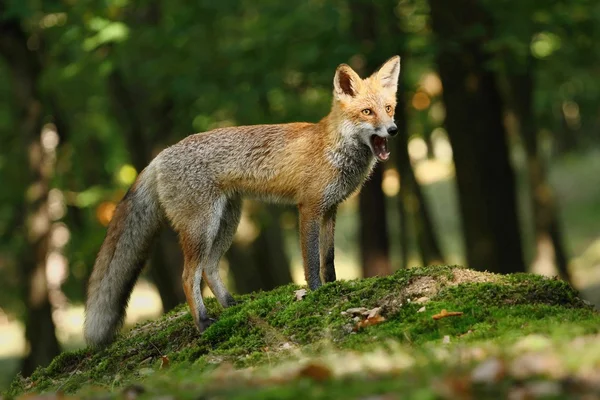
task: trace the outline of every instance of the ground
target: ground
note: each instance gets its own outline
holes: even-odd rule
[[[6,395],[10,397],[31,393],[64,393],[78,397],[127,398],[265,398],[281,399],[308,398],[440,398],[531,397],[568,398],[574,395],[600,395],[600,315],[563,281],[530,274],[502,276],[449,266],[432,266],[398,271],[387,277],[335,282],[311,293],[296,285],[289,285],[273,290],[239,297],[239,305],[223,311],[211,298],[209,309],[219,320],[202,335],[198,335],[186,307],[182,306],[158,320],[138,325],[104,350],[84,349],[59,355],[48,368],[38,369],[30,379],[16,378]]]

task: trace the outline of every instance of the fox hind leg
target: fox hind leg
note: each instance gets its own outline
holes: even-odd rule
[[[210,282],[206,270],[210,260],[211,251],[219,230],[220,222],[227,202],[226,197],[222,196],[216,198],[205,206],[200,207],[200,213],[192,216],[188,219],[185,227],[175,228],[179,233],[184,256],[183,287],[190,310],[199,331],[203,332],[213,321],[209,316],[202,297],[201,283],[203,275],[207,277],[207,282]]]
[[[201,249],[200,242],[188,233],[181,233],[180,235],[182,248],[184,253],[184,267],[182,279],[183,281],[183,287],[190,310],[190,312],[199,331],[203,332],[211,323],[208,313],[203,301],[201,290],[202,267],[201,264],[202,255],[205,249]]]
[[[219,274],[219,262],[221,258],[230,246],[240,220],[241,212],[241,199],[236,197],[228,199],[222,214],[218,231],[215,237],[206,263],[204,269],[204,273],[208,284],[218,301],[224,308],[235,304],[235,300],[229,292],[223,282]]]

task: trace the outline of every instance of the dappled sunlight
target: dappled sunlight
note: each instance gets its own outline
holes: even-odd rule
[[[553,276],[558,275],[555,265],[555,248],[549,235],[543,235],[537,239],[536,248],[537,246],[536,256],[531,265],[531,272],[547,276]]]
[[[24,355],[26,350],[25,333],[25,328],[22,322],[12,319],[1,321],[0,324],[0,358],[15,357],[20,357]]]
[[[600,235],[586,248],[580,256],[573,258],[572,262],[573,270],[573,278],[574,282],[577,287],[583,287],[592,284],[600,284]]]
[[[409,140],[408,147],[408,152],[412,162],[417,162],[425,160],[427,156],[428,151],[428,147],[426,141],[421,137],[414,137]]]
[[[101,203],[100,203],[96,209],[96,217],[100,223],[104,226],[108,226],[114,215],[116,209],[117,203],[110,201],[106,201]]]
[[[441,80],[438,74],[432,71],[430,71],[424,74],[423,74],[419,82],[420,88],[424,90],[429,96],[433,97],[441,95],[443,89]]]
[[[417,91],[412,98],[412,106],[417,110],[421,111],[426,109],[430,106],[431,102],[431,100],[429,96],[424,92],[420,91]]]
[[[162,313],[162,304],[159,293],[154,285],[144,280],[140,280],[136,285],[130,299],[127,311],[127,315],[125,321],[126,324],[134,324],[143,320],[155,318]]]
[[[134,182],[137,177],[137,172],[135,168],[131,165],[125,163],[118,171],[117,175],[117,179],[120,184],[124,186],[129,186],[134,183]]]
[[[382,189],[387,197],[391,197],[395,196],[399,193],[400,187],[400,176],[398,172],[395,168],[385,169],[383,176],[382,185]]]
[[[415,165],[415,175],[419,183],[423,185],[431,184],[437,182],[454,178],[454,164],[437,160],[423,160]]]
[[[565,120],[570,128],[574,130],[581,128],[581,119],[580,114],[579,107],[577,103],[573,101],[567,101],[562,104],[562,111],[564,115]]]
[[[254,242],[260,233],[260,230],[256,222],[252,219],[251,214],[251,208],[248,204],[248,202],[244,203],[240,220],[237,230],[234,237],[234,241],[246,245],[248,245]]]

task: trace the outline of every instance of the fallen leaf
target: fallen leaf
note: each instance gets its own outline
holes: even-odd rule
[[[432,316],[432,317],[434,320],[438,320],[443,318],[457,316],[462,316],[463,314],[463,312],[448,312],[447,310],[443,309],[442,309],[440,313]]]
[[[170,361],[168,357],[163,355],[162,357],[161,355],[161,360],[160,369],[164,369],[169,367],[170,363]]]
[[[416,312],[421,313],[426,311],[426,307],[424,306],[422,307]]]
[[[449,344],[450,342],[450,337],[449,335],[445,335],[443,338],[443,344]]]
[[[294,292],[296,300],[297,301],[301,301],[306,296],[307,292],[307,290],[305,289],[299,289]]]
[[[355,325],[354,330],[354,331],[358,331],[360,329],[370,326],[376,325],[385,321],[386,320],[383,316],[379,315],[375,315],[377,316],[360,321]]]
[[[326,366],[321,364],[315,363],[309,363],[301,368],[298,372],[298,377],[306,377],[311,379],[315,381],[321,382],[330,379],[333,375],[331,370]]]
[[[414,302],[419,304],[428,302],[429,301],[429,297],[424,297],[426,296],[422,297],[421,297],[415,300]]]

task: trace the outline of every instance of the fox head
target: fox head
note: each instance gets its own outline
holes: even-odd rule
[[[396,104],[396,95],[400,69],[400,56],[394,56],[382,65],[379,69],[366,79],[362,79],[350,66],[343,64],[337,68],[334,79],[334,108],[339,110],[342,122],[341,135],[348,139],[357,140],[370,148],[374,156],[380,161],[388,160],[390,154],[387,143],[388,138],[397,134],[398,130],[394,120],[394,115]]]

